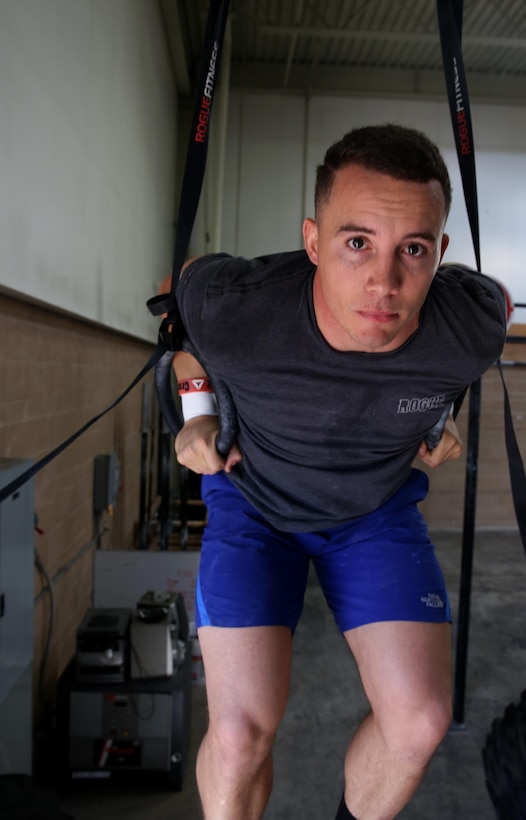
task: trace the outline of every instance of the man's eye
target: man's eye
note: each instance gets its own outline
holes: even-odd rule
[[[424,248],[420,245],[416,243],[412,243],[414,244],[410,244],[407,248],[407,253],[412,256],[419,256],[423,254],[424,250]]]
[[[365,246],[365,240],[361,237],[355,237],[351,239],[350,238],[349,243],[350,247],[354,250],[359,250],[364,248]]]

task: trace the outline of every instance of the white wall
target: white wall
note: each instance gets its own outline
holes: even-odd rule
[[[230,103],[227,165],[223,223],[223,249],[231,253],[252,256],[301,246],[301,223],[305,215],[313,215],[314,171],[328,146],[353,127],[376,122],[396,122],[424,130],[440,147],[448,164],[454,190],[454,199],[448,225],[451,241],[446,260],[475,265],[473,250],[447,106],[447,102],[339,97],[314,97],[307,101],[297,96],[232,93]],[[473,104],[472,110],[476,155],[480,218],[482,269],[508,285],[515,302],[526,302],[526,107]],[[516,311],[515,321],[526,322],[526,310]]]
[[[144,304],[171,266],[176,108],[176,92],[158,4],[149,0],[0,0],[0,285],[87,318],[143,338],[154,339],[159,321],[151,316]]]
[[[0,286],[143,338],[155,339],[158,323],[144,305],[171,266],[173,242],[176,93],[157,3],[140,0],[0,0]],[[391,120],[423,128],[442,147],[452,175],[455,197],[448,228],[452,240],[447,259],[474,263],[446,102],[407,100],[244,94],[233,92],[230,98],[221,245],[227,251],[249,255],[300,247],[303,215],[312,214],[314,169],[329,144],[354,125]],[[503,279],[516,301],[526,302],[526,278],[522,271],[526,254],[526,107],[473,105],[477,159],[483,269]],[[197,224],[204,237],[210,233],[214,203],[204,196]],[[192,252],[209,249],[193,236]],[[526,321],[524,310],[516,320]]]

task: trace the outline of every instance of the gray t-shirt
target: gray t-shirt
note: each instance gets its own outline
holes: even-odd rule
[[[501,289],[489,278],[460,266],[441,267],[436,274],[424,305],[418,330],[400,348],[386,353],[343,352],[331,348],[318,329],[313,306],[312,285],[315,269],[304,251],[247,259],[219,255],[204,256],[188,266],[178,286],[177,299],[189,339],[212,377],[219,376],[229,387],[237,410],[242,461],[230,475],[232,481],[271,524],[284,531],[317,531],[333,527],[376,509],[405,483],[421,442],[461,391],[485,372],[499,357],[506,335],[504,299]]]

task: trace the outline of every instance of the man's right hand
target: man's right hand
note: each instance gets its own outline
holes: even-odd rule
[[[175,450],[178,462],[198,474],[211,475],[223,470],[229,473],[235,465],[242,460],[242,455],[236,443],[233,447],[225,460],[217,452],[215,444],[219,426],[218,417],[213,415],[203,415],[194,418],[185,423],[175,440]]]

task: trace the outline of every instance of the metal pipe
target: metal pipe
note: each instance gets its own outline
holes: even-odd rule
[[[217,111],[218,119],[216,130],[218,136],[215,154],[216,164],[215,185],[215,204],[212,237],[212,252],[220,252],[222,248],[222,221],[224,186],[226,145],[228,122],[228,112],[230,85],[230,73],[232,44],[230,20],[228,20],[225,31],[222,56],[220,83],[217,94]]]

